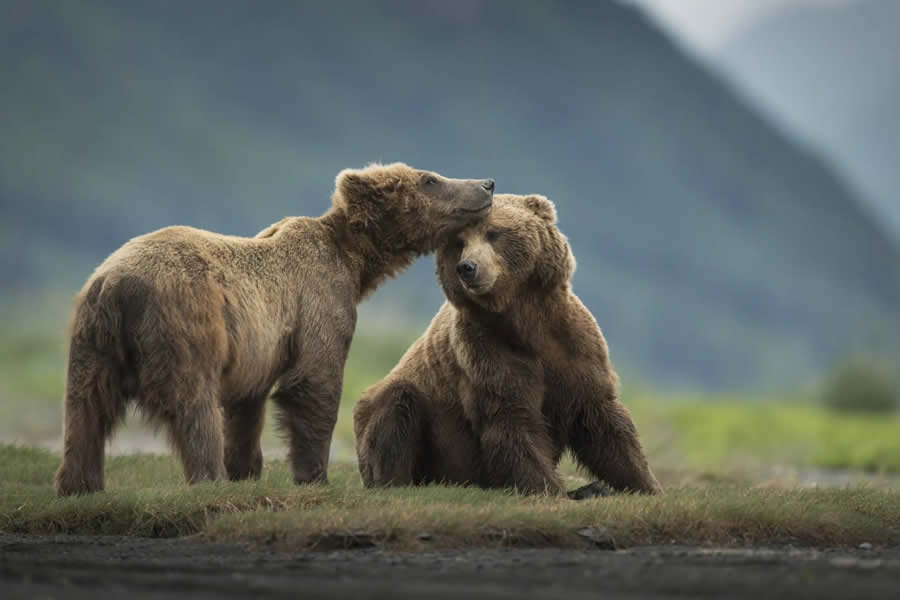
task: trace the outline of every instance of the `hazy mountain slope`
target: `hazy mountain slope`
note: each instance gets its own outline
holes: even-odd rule
[[[897,249],[877,228],[826,165],[796,147],[746,107],[720,82],[685,57],[635,10],[607,2],[568,3],[564,12],[544,2],[333,2],[326,6],[273,1],[254,5],[239,1],[173,3],[21,2],[4,5],[0,26],[4,90],[1,118],[0,191],[7,228],[29,232],[13,244],[21,258],[4,266],[4,282],[80,284],[95,261],[133,235],[173,222],[250,235],[285,214],[320,214],[325,208],[338,169],[377,160],[403,160],[453,176],[495,176],[500,192],[542,192],[554,199],[577,256],[576,290],[594,312],[610,339],[616,360],[659,381],[728,385],[795,380],[871,330],[889,340],[900,339],[900,261]],[[429,261],[422,261],[406,276],[377,292],[374,302],[427,319],[441,301]]]
[[[720,50],[717,58],[725,69],[748,94],[790,128],[820,146],[833,157],[884,216],[900,239],[900,117],[897,108],[900,104],[900,3],[893,0],[859,0],[836,5],[787,7],[750,26]]]

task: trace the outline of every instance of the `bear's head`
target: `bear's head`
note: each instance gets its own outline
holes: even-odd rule
[[[337,174],[333,199],[334,209],[345,212],[351,230],[358,233],[365,232],[380,243],[400,251],[430,252],[459,230],[484,218],[491,211],[494,181],[490,179],[450,179],[433,172],[414,169],[403,163],[394,163],[389,165],[372,164],[362,169],[346,169]]]
[[[544,294],[567,285],[575,268],[575,262],[566,238],[556,226],[556,213],[554,205],[545,196],[533,195],[524,196],[503,194],[496,196],[490,213],[486,219],[461,231],[454,239],[438,249],[436,259],[438,277],[447,298],[458,307],[474,304],[493,312],[501,312],[510,308],[515,300],[527,294]]]

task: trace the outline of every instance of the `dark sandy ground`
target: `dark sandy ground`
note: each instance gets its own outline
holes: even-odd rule
[[[900,598],[900,548],[811,549],[790,548],[724,549],[676,546],[648,547],[617,551],[534,549],[438,551],[415,554],[395,554],[376,549],[332,552],[291,553],[185,539],[165,540],[113,537],[42,536],[0,536],[0,597],[5,599],[30,598],[116,599],[257,597],[348,598],[558,598],[666,598],[670,597],[775,598]]]

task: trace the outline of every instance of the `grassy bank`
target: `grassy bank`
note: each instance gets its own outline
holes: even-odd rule
[[[183,484],[178,466],[171,457],[133,456],[111,458],[107,466],[107,491],[93,496],[56,500],[50,483],[59,458],[41,450],[0,445],[0,531],[22,533],[116,534],[158,537],[201,535],[207,539],[276,544],[291,548],[328,548],[379,543],[398,550],[426,547],[518,545],[579,546],[612,537],[620,547],[673,541],[732,545],[782,543],[825,545],[869,543],[897,543],[900,539],[900,491],[865,487],[795,490],[755,488],[731,482],[687,486],[670,480],[664,497],[617,496],[578,503],[565,499],[519,497],[509,492],[435,486],[387,490],[363,490],[353,465],[335,465],[329,486],[294,486],[284,461],[268,461],[262,479],[254,482],[205,484],[188,488]],[[588,538],[577,531],[594,528]],[[583,481],[570,477],[572,487]]]

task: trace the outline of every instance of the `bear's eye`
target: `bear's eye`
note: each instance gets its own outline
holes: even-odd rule
[[[464,241],[460,238],[458,238],[454,240],[453,247],[457,250],[461,250],[463,249],[465,245]]]
[[[429,186],[433,186],[437,184],[439,180],[435,177],[430,175],[424,179],[424,185]]]
[[[496,230],[488,230],[486,233],[486,240],[492,243],[496,241],[500,236],[500,231]]]

